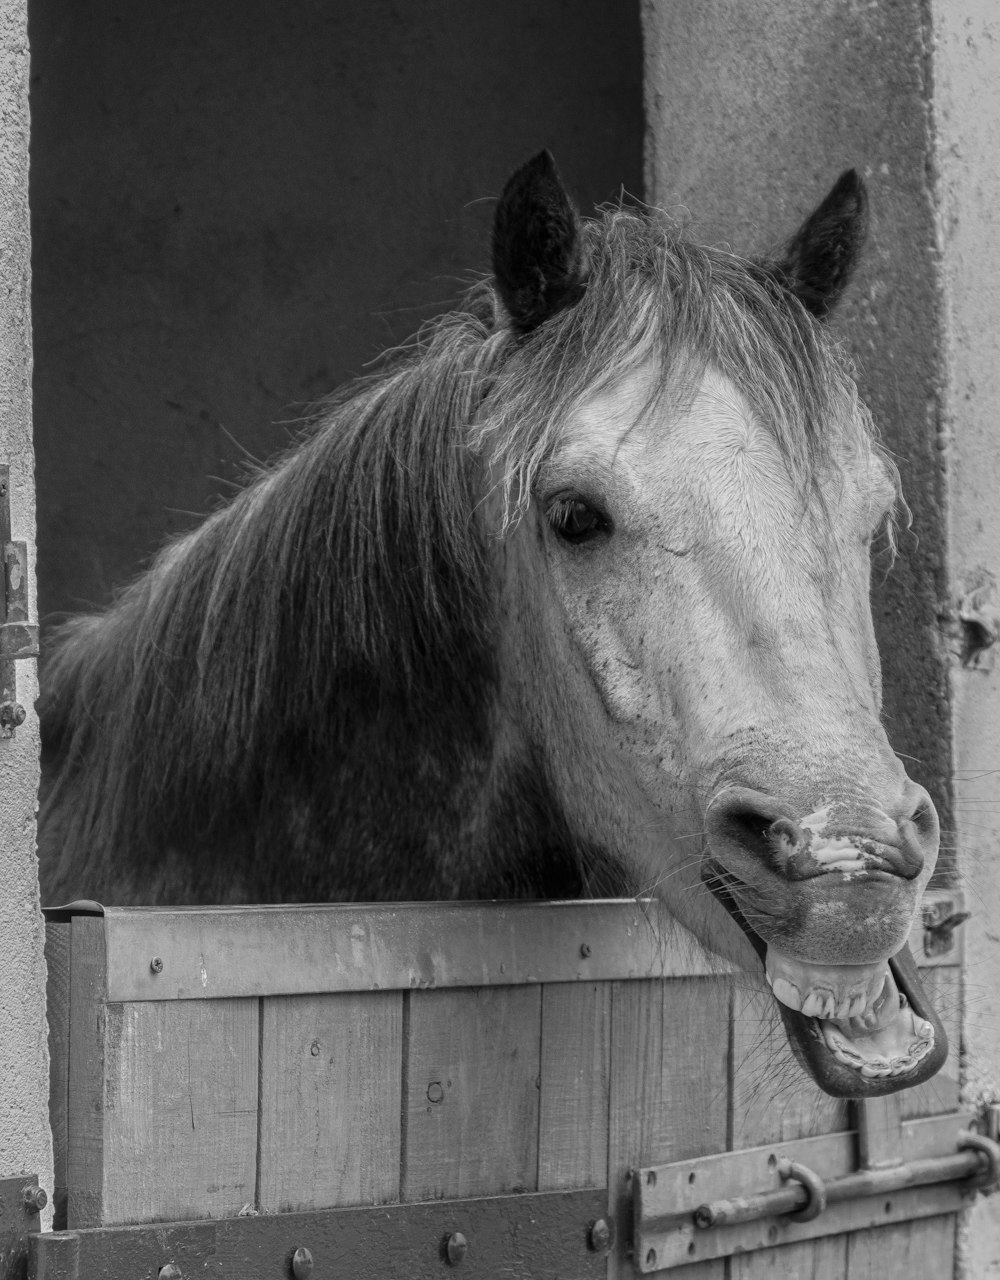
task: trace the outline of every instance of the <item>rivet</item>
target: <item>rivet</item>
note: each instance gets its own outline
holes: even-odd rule
[[[37,1213],[44,1209],[48,1201],[47,1193],[44,1189],[33,1184],[29,1184],[23,1188],[23,1200],[25,1208],[29,1213]]]
[[[173,1263],[169,1263],[158,1270],[158,1280],[183,1280],[183,1276],[179,1267]]]
[[[426,1094],[428,1101],[435,1105],[443,1102],[444,1090],[441,1083],[437,1081],[433,1081],[427,1086]]]
[[[305,1280],[313,1273],[313,1259],[310,1251],[304,1247],[298,1247],[292,1257],[292,1274],[296,1280]]]
[[[459,1265],[467,1254],[467,1241],[463,1234],[458,1231],[449,1235],[446,1242],[446,1255],[448,1263],[452,1265]]]
[[[149,966],[152,973],[157,974],[161,973],[163,969],[163,960],[159,956],[155,956],[150,960],[150,964]]]
[[[591,954],[591,947],[589,943],[583,942],[580,947],[580,955],[584,958],[589,958]]]
[[[598,1219],[591,1226],[588,1233],[588,1247],[594,1252],[604,1252],[608,1250],[613,1242],[613,1227],[606,1219]]]

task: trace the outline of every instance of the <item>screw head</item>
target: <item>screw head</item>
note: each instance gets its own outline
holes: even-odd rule
[[[292,1274],[296,1280],[306,1280],[312,1274],[314,1265],[310,1250],[304,1247],[299,1247],[294,1252],[291,1262]]]
[[[150,961],[150,971],[154,974],[158,974],[162,972],[163,968],[163,960],[158,956],[154,956]]]
[[[44,1209],[48,1202],[47,1194],[44,1189],[33,1184],[29,1184],[23,1188],[23,1200],[26,1211],[30,1213],[37,1213]]]
[[[582,958],[589,958],[591,954],[591,947],[589,943],[583,942],[580,947],[580,954]]]
[[[158,1274],[158,1280],[183,1280],[183,1276],[179,1267],[175,1264],[171,1262],[159,1269]]]
[[[447,1261],[451,1265],[459,1265],[467,1254],[467,1241],[463,1234],[458,1231],[449,1235],[447,1239],[445,1249]]]

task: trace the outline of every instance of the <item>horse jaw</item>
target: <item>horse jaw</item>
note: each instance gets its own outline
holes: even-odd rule
[[[683,406],[650,412],[649,372],[640,368],[586,404],[545,479],[561,522],[567,495],[601,512],[604,535],[578,547],[548,534],[547,555],[573,656],[601,707],[589,737],[602,742],[606,770],[627,778],[632,792],[628,839],[639,891],[654,891],[704,946],[761,975],[768,947],[788,961],[778,984],[778,1002],[793,1050],[822,1089],[839,1096],[866,1097],[915,1084],[939,1069],[947,1042],[903,945],[937,854],[936,823],[928,797],[907,780],[879,722],[878,664],[868,600],[867,536],[892,494],[876,459],[845,451],[823,498],[835,514],[828,525],[808,512],[772,439],[730,383],[709,367],[700,387]],[[725,848],[710,829],[701,855],[696,848],[715,796],[741,788],[774,801],[774,813],[755,810]],[[830,1006],[807,976],[823,967],[853,967],[864,998],[851,1013],[851,984],[829,986]],[[817,840],[783,861],[763,831],[783,820]],[[790,996],[794,975],[804,988],[799,1010]]]

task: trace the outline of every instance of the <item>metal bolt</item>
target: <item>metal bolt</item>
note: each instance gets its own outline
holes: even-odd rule
[[[584,942],[580,947],[580,955],[584,958],[589,958],[591,954],[591,947],[589,943]]]
[[[21,704],[11,701],[5,701],[0,704],[0,728],[7,729],[13,729],[23,724],[26,718],[26,710]]]
[[[588,1234],[588,1248],[595,1252],[606,1252],[611,1246],[614,1239],[613,1223],[605,1219],[598,1219],[590,1226]]]
[[[48,1201],[47,1193],[44,1189],[33,1184],[29,1184],[23,1188],[23,1200],[26,1211],[30,1213],[37,1213],[44,1209]]]
[[[163,969],[163,960],[159,956],[155,956],[150,960],[150,964],[149,966],[152,973],[157,974],[161,973]]]
[[[171,1262],[159,1269],[158,1274],[158,1280],[183,1280],[183,1276],[179,1267],[175,1264]]]
[[[445,1250],[448,1263],[452,1265],[459,1265],[467,1254],[467,1240],[461,1232],[455,1232],[448,1236]]]
[[[306,1247],[300,1247],[295,1250],[291,1260],[292,1274],[296,1280],[304,1280],[312,1274],[314,1265],[311,1253]]]

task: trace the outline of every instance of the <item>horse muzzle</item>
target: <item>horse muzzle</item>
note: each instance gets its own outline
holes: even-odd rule
[[[924,991],[905,942],[937,853],[938,823],[927,793],[907,780],[896,818],[873,806],[863,816],[844,805],[828,805],[800,818],[772,797],[747,788],[727,787],[709,806],[706,823],[710,853],[702,877],[741,927],[762,960],[769,985],[778,1004],[794,1052],[821,1088],[836,1096],[869,1097],[913,1086],[937,1072],[948,1053],[945,1032]]]

